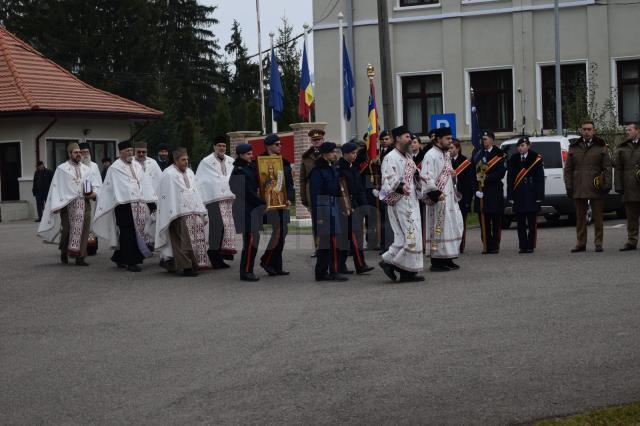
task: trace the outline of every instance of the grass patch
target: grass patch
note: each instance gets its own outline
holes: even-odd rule
[[[611,407],[590,411],[586,413],[567,417],[542,420],[534,423],[535,426],[605,426],[640,425],[640,402],[624,405]]]

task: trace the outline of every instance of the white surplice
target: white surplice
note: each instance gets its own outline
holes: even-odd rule
[[[384,157],[381,168],[381,190],[378,197],[388,205],[388,213],[391,226],[394,233],[394,242],[382,256],[383,260],[387,263],[409,272],[418,272],[423,270],[422,232],[418,197],[421,193],[419,181],[416,177],[417,168],[410,154],[404,154],[395,149]],[[408,188],[408,195],[404,195],[400,187]]]
[[[144,208],[147,203],[157,203],[158,199],[151,181],[145,174],[140,164],[135,161],[128,163],[118,159],[108,169],[99,195],[92,227],[95,234],[109,242],[110,247],[114,248],[118,247],[118,230],[115,217],[115,207],[121,204],[132,204],[132,212],[137,231],[143,235],[145,226]]]
[[[456,193],[455,172],[451,163],[450,153],[435,146],[426,153],[422,163],[421,177],[423,182],[423,196],[427,202],[425,218],[426,252],[430,257],[449,259],[458,257],[464,227],[462,215],[460,210]],[[445,195],[445,200],[435,203],[429,202],[428,192],[439,191]],[[436,226],[440,226],[441,231],[438,235],[436,231]]]
[[[58,242],[60,238],[61,227],[60,210],[67,206],[75,200],[82,201],[82,207],[78,206],[78,210],[84,211],[84,202],[89,202],[84,199],[84,181],[90,181],[93,187],[99,187],[100,183],[92,173],[91,168],[81,163],[74,165],[70,161],[66,161],[58,166],[54,174],[43,213],[41,221],[38,228],[37,234],[46,241],[51,242]]]
[[[162,175],[162,171],[159,166],[156,160],[146,157],[144,162],[139,162],[136,156],[134,161],[139,164],[150,181],[156,194],[158,193],[158,189]],[[155,240],[156,218],[156,213],[151,213],[148,207],[145,204],[145,241],[147,241],[149,245],[153,246]]]

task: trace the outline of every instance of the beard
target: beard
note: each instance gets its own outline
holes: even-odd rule
[[[133,156],[128,156],[124,158],[124,161],[127,163],[132,163],[132,161],[133,161],[135,157]]]
[[[81,162],[85,165],[90,166],[92,162],[91,156],[89,153],[89,155],[81,157]]]

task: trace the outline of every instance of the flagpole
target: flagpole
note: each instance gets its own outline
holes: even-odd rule
[[[275,119],[274,111],[272,107],[271,109],[272,125],[272,133],[278,133],[277,122]],[[274,47],[274,43],[273,39],[275,34],[271,31],[269,34],[271,42],[271,51],[273,52]]]
[[[256,0],[257,25],[258,35],[258,44],[259,72],[259,76],[260,82],[259,82],[261,105],[261,116],[262,134],[265,135],[266,133],[265,109],[264,88],[264,81],[262,63],[261,35],[259,0]]]
[[[309,24],[305,23],[304,25],[303,23],[304,35],[303,37],[305,49],[307,48],[308,44],[308,36]],[[310,122],[312,121],[311,116],[311,109],[309,108],[308,118],[308,122]],[[306,51],[307,55],[307,59],[308,57],[308,50]],[[311,82],[312,86],[313,88],[313,84]]]
[[[344,62],[343,39],[343,22],[344,16],[341,11],[338,15],[338,23],[339,27],[338,31],[339,39],[339,83],[340,105],[339,112],[340,110],[340,143],[342,144],[346,142],[346,127],[344,105]]]

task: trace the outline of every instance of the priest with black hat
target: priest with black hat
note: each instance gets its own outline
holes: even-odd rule
[[[410,150],[411,139],[409,130],[405,126],[401,126],[392,130],[395,142],[395,149],[386,156],[382,164],[381,187],[379,197],[388,207],[388,212],[394,236],[393,242],[387,251],[383,253],[380,265],[387,276],[394,281],[398,279],[396,272],[400,275],[399,282],[410,282],[423,281],[425,277],[417,275],[423,268],[422,227],[420,216],[419,197],[422,191],[419,171],[414,162]]]
[[[315,272],[315,281],[344,281],[348,279],[339,273],[339,259],[340,255],[338,244],[339,236],[343,231],[339,217],[338,199],[341,195],[338,170],[334,164],[337,158],[336,149],[336,144],[331,142],[324,142],[319,148],[320,157],[316,161],[309,177],[309,188],[311,196],[311,209],[312,219],[316,224],[318,244]]]
[[[290,221],[290,214],[288,208],[285,209],[270,210],[265,213],[264,224],[270,224],[272,229],[271,236],[266,249],[260,260],[260,266],[271,276],[289,275],[289,272],[283,269],[283,252],[285,244],[285,240],[288,233],[288,225]],[[295,193],[291,163],[282,157],[284,172],[284,182],[286,190],[287,200],[287,208],[295,201]],[[265,137],[264,143],[265,149],[263,156],[281,156],[282,150],[282,142],[277,134],[270,134]]]
[[[132,272],[138,272],[142,269],[138,265],[142,263],[144,258],[152,256],[145,239],[146,220],[148,211],[155,212],[158,198],[150,178],[146,175],[140,164],[134,160],[134,153],[132,144],[129,139],[118,143],[119,157],[108,170],[98,200],[93,225],[93,231],[100,237],[108,241],[111,247],[115,249],[114,253],[111,259],[118,267],[126,269]]]
[[[165,143],[161,143],[158,145],[156,161],[158,165],[162,171],[172,164],[169,154],[169,146]]]

